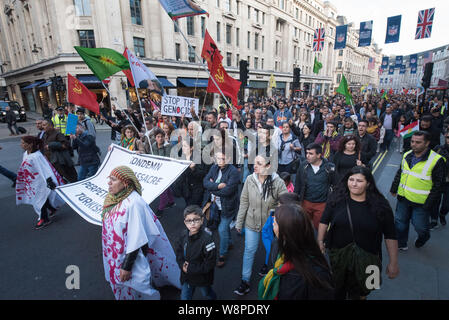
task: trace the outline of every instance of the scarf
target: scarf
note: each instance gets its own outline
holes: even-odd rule
[[[110,211],[118,204],[124,200],[135,190],[141,195],[142,194],[141,185],[137,179],[133,171],[129,167],[121,166],[116,168],[112,171],[110,175],[115,177],[121,181],[125,184],[125,188],[117,194],[108,193],[105,199],[102,212],[103,221]]]
[[[329,138],[323,145],[323,153],[324,153],[323,157],[326,159],[328,159],[330,157],[331,153],[331,148],[330,139],[335,138],[338,134],[338,132],[334,131],[331,138]]]
[[[134,150],[135,145],[134,143],[136,138],[134,137],[130,139],[127,139],[125,136],[122,140],[120,145],[125,148],[132,151]]]
[[[258,293],[258,298],[261,300],[276,300],[279,292],[280,282],[281,276],[289,272],[294,269],[294,265],[290,262],[284,262],[284,256],[279,256],[275,263],[274,268],[270,270],[264,278],[259,282]]]

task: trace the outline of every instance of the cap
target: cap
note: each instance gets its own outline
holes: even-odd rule
[[[80,107],[78,109],[77,107],[76,113],[85,113],[85,109]]]
[[[55,109],[58,110],[64,110],[64,107],[60,106],[59,106]]]

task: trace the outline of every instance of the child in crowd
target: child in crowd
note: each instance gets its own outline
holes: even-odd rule
[[[288,191],[288,192],[293,193],[294,191],[294,186],[292,182],[291,181],[291,175],[289,173],[285,172],[281,172],[280,174],[280,178],[283,180],[284,180],[286,187]]]
[[[177,262],[181,270],[181,282],[182,286],[181,293],[181,300],[192,300],[196,288],[200,289],[203,296],[210,300],[215,300],[218,298],[212,288],[214,277],[214,270],[216,262],[216,250],[214,241],[211,234],[205,231],[202,227],[204,220],[204,215],[201,208],[196,205],[185,207],[184,214],[184,222],[188,230],[182,234],[176,246],[176,252]]]

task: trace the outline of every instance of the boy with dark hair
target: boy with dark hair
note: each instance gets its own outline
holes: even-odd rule
[[[204,215],[201,208],[196,205],[185,207],[184,214],[184,222],[188,230],[184,231],[178,242],[176,248],[176,255],[178,264],[181,270],[181,281],[182,287],[181,296],[181,300],[192,300],[196,288],[198,287],[206,298],[210,300],[216,300],[217,297],[212,288],[214,277],[214,271],[216,260],[216,250],[214,241],[210,233],[206,232],[202,227],[204,220]]]

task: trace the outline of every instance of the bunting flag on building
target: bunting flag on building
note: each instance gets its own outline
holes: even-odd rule
[[[314,63],[313,71],[315,74],[319,74],[319,72],[322,68],[322,63],[318,61],[316,57],[315,56]]]
[[[130,69],[130,66],[128,61],[123,55],[116,51],[111,49],[105,48],[87,48],[75,46],[77,52],[99,80],[102,81],[120,71]]]
[[[432,9],[428,9],[419,11],[418,18],[417,28],[416,31],[415,40],[420,39],[430,38],[431,36],[432,29],[435,12],[435,8],[430,8]]]
[[[401,65],[400,68],[400,74],[405,74],[406,72],[406,66],[405,65]]]
[[[275,78],[273,74],[271,74],[269,83],[269,87],[272,88],[276,88],[276,82]]]
[[[360,25],[359,42],[358,46],[361,47],[371,46],[372,37],[373,21],[371,20],[372,21],[361,22]]]
[[[418,58],[417,54],[412,54],[414,55],[410,55],[410,58],[409,63],[410,67],[414,67],[413,66],[417,67],[418,59]]]
[[[345,48],[346,47],[347,37],[347,30],[348,26],[346,25],[342,25],[344,26],[337,26],[336,29],[336,36],[334,48],[336,50],[340,50]]]
[[[392,75],[393,75],[395,70],[395,67],[394,66],[390,66],[389,69],[389,73],[387,74]]]
[[[412,66],[411,67],[410,74],[416,74],[417,72],[417,67],[418,66],[414,65]]]
[[[387,23],[386,39],[385,42],[386,44],[398,42],[400,37],[401,21],[402,15],[397,15],[399,16],[390,17],[388,18]]]
[[[314,52],[318,51],[322,51],[324,47],[325,37],[325,30],[324,28],[320,28],[315,30],[313,44],[313,50]]]
[[[83,107],[95,113],[96,114],[100,114],[99,105],[97,101],[97,97],[96,94],[88,90],[78,79],[74,77],[70,74],[68,74],[67,96],[68,102],[69,102],[75,105]]]
[[[388,69],[389,61],[389,57],[383,57],[382,62],[381,69],[385,70]]]
[[[172,20],[176,20],[183,17],[193,16],[198,15],[205,14],[208,16],[209,14],[204,10],[193,0],[159,0],[159,1]]]
[[[336,92],[345,96],[347,105],[352,105],[352,101],[353,101],[351,93],[350,94],[349,89],[347,81],[344,75],[342,75],[342,79],[339,86],[336,91]]]
[[[368,70],[373,70],[375,69],[375,65],[376,61],[375,58],[371,57],[370,56],[368,66]]]
[[[214,78],[215,81],[221,90],[224,95],[230,97],[233,105],[236,106],[238,105],[238,100],[237,96],[241,86],[241,82],[235,79],[228,75],[222,64],[222,63],[218,57],[214,56],[212,59],[213,62],[210,71],[210,76]],[[215,84],[210,78],[209,80],[207,90],[207,92],[214,93],[220,93],[220,91]]]
[[[201,57],[206,60],[209,70],[212,68],[213,59],[215,58],[222,62],[223,58],[217,46],[212,38],[208,32],[206,28],[201,56]]]
[[[401,68],[401,67],[403,64],[403,56],[396,56],[396,61],[395,68]]]

